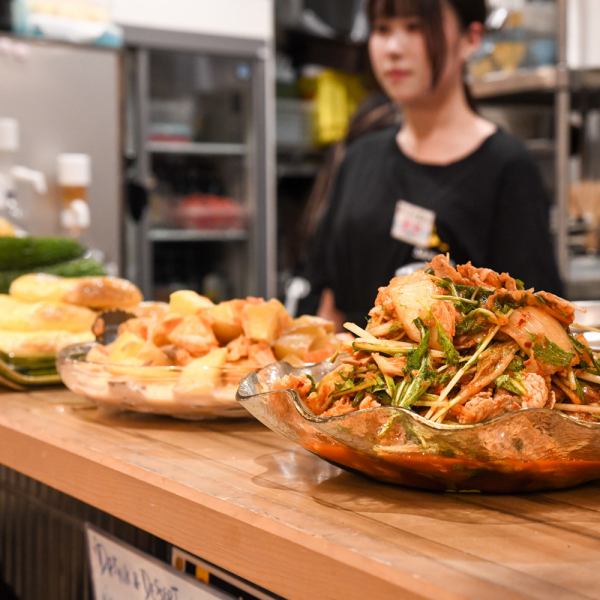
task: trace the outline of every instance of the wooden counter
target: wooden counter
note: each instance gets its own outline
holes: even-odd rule
[[[451,598],[491,599],[526,598],[553,599],[600,598],[600,484],[560,492],[522,496],[440,495],[378,484],[331,466],[251,421],[192,423],[160,418],[135,416],[105,417],[84,400],[64,390],[0,394],[0,462],[126,521],[285,597],[318,599]]]

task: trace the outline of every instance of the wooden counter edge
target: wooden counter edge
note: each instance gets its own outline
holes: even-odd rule
[[[422,598],[451,599],[463,597],[414,576],[409,572],[389,571],[382,564],[290,528],[179,484],[169,483],[170,491],[151,481],[156,475],[149,473],[146,481],[120,470],[117,465],[102,464],[92,456],[86,456],[0,424],[0,463],[108,513],[284,597],[357,598],[371,597],[380,599],[393,598]],[[307,572],[313,574],[309,582],[305,579]]]

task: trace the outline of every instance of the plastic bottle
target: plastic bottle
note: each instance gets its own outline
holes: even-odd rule
[[[66,233],[74,237],[79,237],[90,225],[90,213],[87,201],[88,189],[91,182],[91,162],[88,154],[60,154],[57,159],[58,181],[62,204],[60,219],[61,226]]]

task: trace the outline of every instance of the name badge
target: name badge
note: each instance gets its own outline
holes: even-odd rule
[[[418,247],[425,248],[429,246],[435,223],[435,213],[428,209],[413,204],[404,200],[399,200],[396,205],[391,231],[391,237],[395,239]]]

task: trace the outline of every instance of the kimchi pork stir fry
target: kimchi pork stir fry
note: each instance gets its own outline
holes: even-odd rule
[[[499,274],[489,269],[473,267],[470,263],[453,267],[446,256],[438,255],[425,270],[392,279],[388,286],[380,289],[365,330],[351,323],[345,326],[357,336],[347,354],[340,356],[334,369],[317,383],[302,375],[289,375],[280,382],[280,387],[295,389],[309,409],[317,415],[334,416],[366,408],[394,406],[412,410],[433,422],[467,424],[479,423],[511,411],[532,408],[546,408],[561,411],[584,420],[600,419],[600,365],[582,334],[575,334],[568,329],[574,320],[574,305],[548,292],[525,289],[523,283],[505,273]]]

